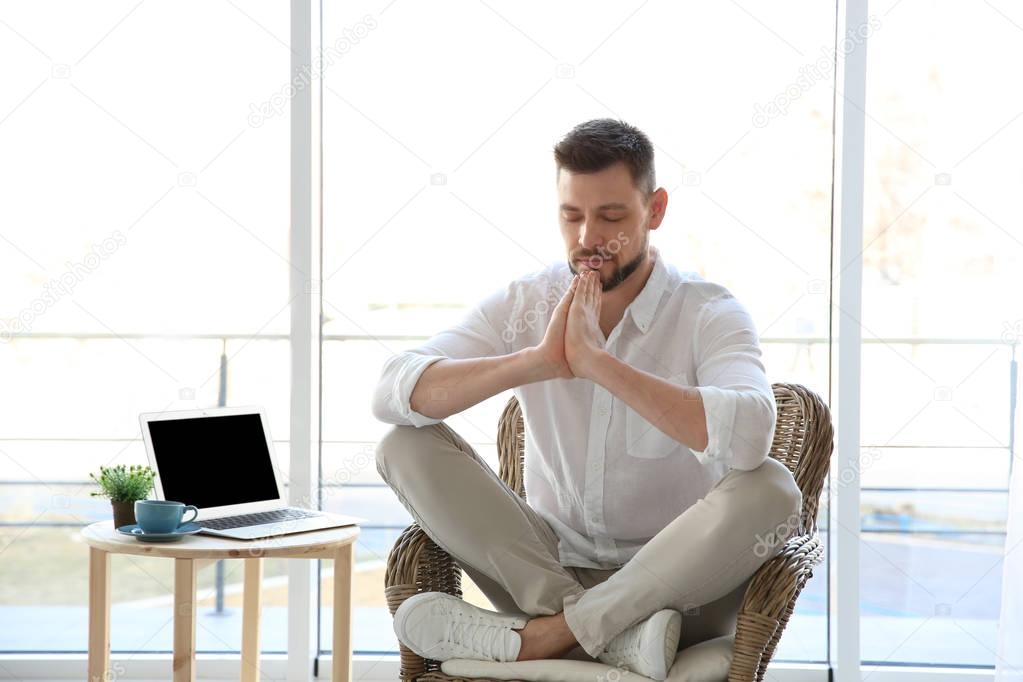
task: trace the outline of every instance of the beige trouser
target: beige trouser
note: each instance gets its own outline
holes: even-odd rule
[[[558,539],[549,524],[495,474],[466,441],[444,423],[424,427],[394,426],[377,446],[376,468],[426,534],[456,561],[499,611],[534,616],[565,612],[566,621],[586,655],[595,658],[615,635],[663,608],[674,608],[684,615],[679,649],[733,631],[741,599],[754,572],[778,551],[796,527],[802,497],[789,470],[774,458],[752,471],[730,470],[707,494],[652,537],[624,567],[608,569],[562,566],[558,560]],[[577,647],[568,657],[582,657]]]

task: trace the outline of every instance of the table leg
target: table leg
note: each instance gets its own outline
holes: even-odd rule
[[[263,571],[262,558],[244,558],[243,609],[243,614],[241,656],[241,682],[256,682],[259,678],[259,661],[260,653],[259,634],[261,607],[261,595]]]
[[[175,559],[174,618],[173,649],[173,682],[195,682],[196,594],[196,582],[197,568],[193,559]]]
[[[352,544],[347,544],[336,550],[334,558],[333,589],[333,629],[332,682],[349,682],[352,678],[352,582],[354,554]]]
[[[89,619],[88,652],[88,678],[90,682],[105,682],[109,666],[110,644],[110,557],[108,552],[90,547],[89,570]]]

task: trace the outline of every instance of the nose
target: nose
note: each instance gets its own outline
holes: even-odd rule
[[[597,230],[590,226],[589,222],[584,222],[580,229],[579,242],[582,247],[588,251],[597,252],[599,246],[603,246],[603,241]]]

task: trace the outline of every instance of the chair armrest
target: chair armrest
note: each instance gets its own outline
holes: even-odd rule
[[[733,659],[728,678],[729,682],[758,682],[762,680],[783,631],[793,611],[797,597],[812,574],[813,568],[823,560],[823,548],[817,531],[790,538],[776,555],[763,564],[754,575],[746,591],[738,615]]]
[[[404,530],[396,541],[388,556],[385,574],[385,596],[389,610],[392,616],[405,599],[420,592],[439,591],[462,598],[461,581],[461,569],[447,553],[435,544],[417,524],[413,523]],[[400,668],[399,675],[402,680],[415,680],[428,671],[440,671],[440,662],[423,659],[399,642],[400,658]]]

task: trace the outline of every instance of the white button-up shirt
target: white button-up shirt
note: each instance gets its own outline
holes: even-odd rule
[[[707,421],[708,446],[697,452],[668,436],[603,387],[583,378],[555,379],[514,388],[526,422],[524,483],[528,503],[549,523],[559,538],[559,561],[562,565],[602,568],[620,567],[659,531],[705,494],[731,468],[754,469],[767,458],[775,430],[776,405],[762,362],[758,336],[748,311],[724,287],[665,263],[657,247],[650,246],[655,265],[645,285],[608,337],[604,349],[625,363],[701,393]],[[440,422],[410,409],[410,398],[418,378],[430,364],[444,358],[471,358],[506,354],[540,344],[554,308],[567,289],[573,276],[564,260],[510,283],[481,301],[457,326],[440,332],[418,348],[394,355],[386,362],[373,399],[374,416],[387,423],[421,426]]]

